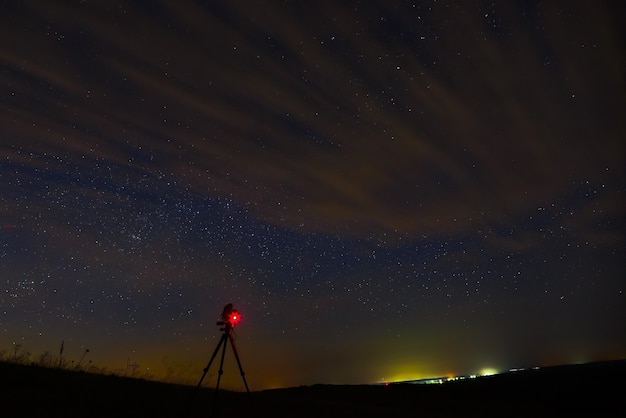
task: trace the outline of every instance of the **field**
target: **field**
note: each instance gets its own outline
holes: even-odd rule
[[[5,363],[0,363],[0,415],[6,417],[212,417],[375,417],[603,417],[618,416],[624,407],[620,385],[626,376],[626,360],[566,366],[558,366],[438,384],[345,385],[318,385],[244,393],[220,390],[217,394],[211,389],[169,384],[143,380]]]

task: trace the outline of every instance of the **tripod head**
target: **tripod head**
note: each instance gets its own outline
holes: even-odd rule
[[[238,310],[234,309],[232,303],[230,303],[225,306],[221,315],[222,319],[215,324],[225,327],[220,329],[221,331],[230,330],[241,320],[241,316]]]

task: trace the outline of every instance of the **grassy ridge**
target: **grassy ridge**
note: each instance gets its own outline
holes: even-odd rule
[[[284,417],[486,417],[611,416],[622,408],[620,383],[626,376],[626,360],[570,366],[551,367],[446,383],[438,385],[394,384],[388,386],[366,385],[319,385],[245,393],[220,390],[215,398],[212,389],[170,384],[123,377],[100,375],[34,366],[0,363],[0,415],[10,417],[190,417],[246,417],[261,416]]]

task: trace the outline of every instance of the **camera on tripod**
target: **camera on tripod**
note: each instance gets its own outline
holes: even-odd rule
[[[241,316],[238,310],[233,308],[232,302],[225,306],[221,315],[222,320],[217,322],[216,324],[221,326],[222,325],[232,328],[241,320]]]
[[[234,309],[232,303],[230,303],[225,306],[221,315],[222,320],[217,322],[216,324],[221,326],[222,336],[206,367],[203,369],[203,373],[197,386],[198,390],[200,388],[205,377],[221,346],[222,349],[221,361],[220,363],[218,377],[215,391],[219,390],[220,381],[223,371],[223,365],[227,343],[230,342],[232,348],[247,392],[249,392],[248,386],[235,344],[233,334],[233,327],[241,320],[241,316],[238,311],[239,310]]]

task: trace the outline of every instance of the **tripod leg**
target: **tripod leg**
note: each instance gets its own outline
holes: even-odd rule
[[[247,382],[245,376],[238,354],[234,341],[232,334],[229,334],[229,338],[239,369],[247,392],[249,393],[249,390]]]
[[[216,387],[216,394],[219,389],[221,377],[223,373],[223,366],[225,355],[227,342],[226,341],[226,334],[224,334],[222,338],[224,342],[222,350],[221,359],[218,375]]]
[[[222,337],[223,345],[222,349],[221,360],[218,375],[215,391],[213,397],[213,402],[211,416],[212,418],[215,414],[215,411],[217,402],[217,398],[221,379],[223,372],[223,366],[227,344],[227,340],[226,340],[228,332],[225,332]]]
[[[210,359],[206,367],[203,369],[203,373],[201,377],[197,386],[197,389],[199,389],[217,353],[221,345],[224,344],[224,349],[226,345],[226,336],[227,335],[223,334]],[[222,358],[223,360],[223,355]],[[221,375],[221,370],[220,373]]]

